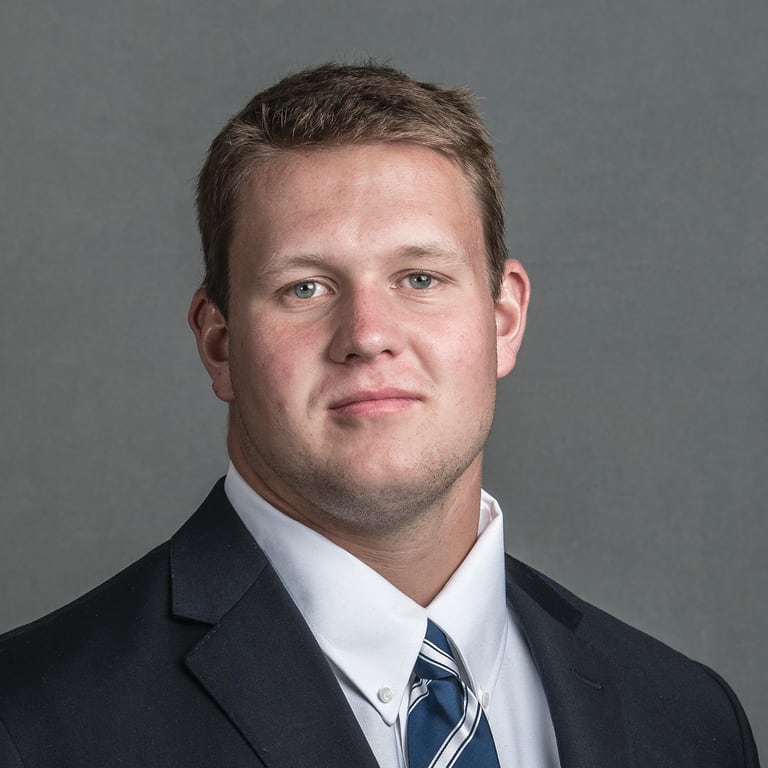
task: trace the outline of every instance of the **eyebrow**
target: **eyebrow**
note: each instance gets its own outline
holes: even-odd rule
[[[398,259],[431,259],[451,265],[467,264],[468,259],[466,254],[447,243],[443,242],[431,242],[427,243],[405,246],[395,251],[394,257]]]
[[[419,261],[428,260],[435,261],[445,266],[462,266],[468,263],[468,256],[446,242],[432,242],[408,245],[395,249],[388,258],[394,261]],[[311,253],[302,253],[281,259],[279,252],[274,252],[266,260],[262,267],[258,271],[258,278],[264,281],[282,273],[297,270],[327,268],[329,264],[329,259],[319,254]]]
[[[319,255],[309,253],[295,255],[281,261],[279,252],[275,252],[268,257],[262,267],[258,270],[257,275],[260,280],[268,279],[281,274],[281,273],[293,270],[314,269],[327,264],[327,260]]]

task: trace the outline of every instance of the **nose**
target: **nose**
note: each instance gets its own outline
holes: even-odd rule
[[[402,320],[397,314],[396,300],[385,291],[359,289],[351,292],[340,299],[333,313],[333,333],[329,352],[332,360],[339,363],[348,362],[358,359],[371,360],[382,354],[398,355],[402,348],[403,331]]]

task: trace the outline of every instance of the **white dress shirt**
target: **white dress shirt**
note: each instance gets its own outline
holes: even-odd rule
[[[226,496],[277,572],[328,659],[381,768],[405,768],[404,743],[410,679],[429,618],[449,634],[467,682],[485,709],[502,768],[559,768],[554,732],[541,682],[526,643],[506,604],[502,516],[496,501],[483,491],[478,537],[472,549],[440,593],[426,608],[414,602],[370,567],[317,532],[278,511],[258,495],[230,464],[225,483]]]

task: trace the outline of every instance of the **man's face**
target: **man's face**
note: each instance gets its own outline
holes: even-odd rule
[[[283,511],[326,528],[335,524],[366,530],[388,530],[401,526],[427,506],[442,502],[461,484],[479,488],[481,452],[493,417],[496,377],[510,371],[522,331],[527,293],[523,270],[509,268],[500,302],[494,303],[487,275],[482,226],[478,205],[460,169],[441,154],[413,144],[390,143],[280,154],[255,170],[243,194],[230,248],[230,303],[227,324],[209,304],[206,310],[216,328],[203,355],[219,396],[231,403],[230,450],[236,466],[253,487]],[[513,329],[516,341],[502,344],[497,361],[497,341]]]

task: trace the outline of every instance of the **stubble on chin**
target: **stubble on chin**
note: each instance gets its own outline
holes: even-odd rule
[[[477,450],[450,457],[442,455],[439,462],[425,458],[421,465],[373,482],[351,467],[332,462],[323,465],[307,460],[286,461],[273,456],[267,463],[251,444],[246,452],[249,468],[271,492],[267,500],[283,512],[321,531],[346,531],[351,535],[375,538],[389,538],[418,528],[421,523],[439,514],[450,501],[454,486],[477,458],[483,444],[478,440]]]

